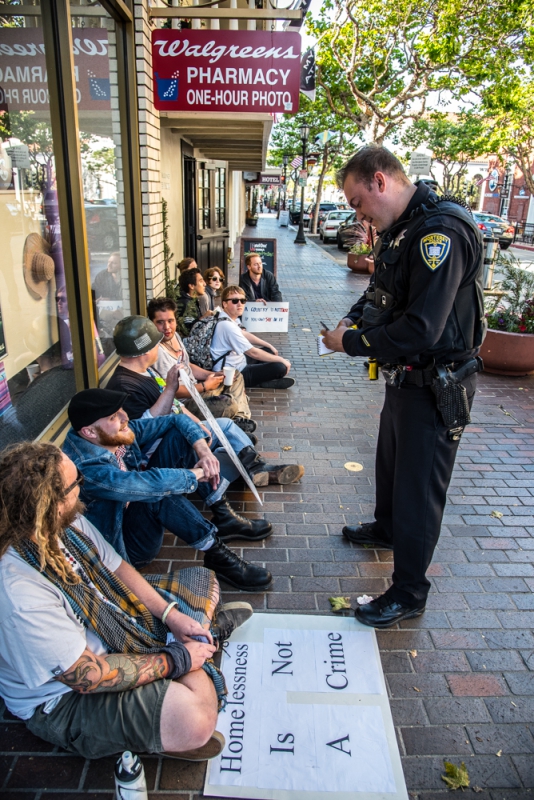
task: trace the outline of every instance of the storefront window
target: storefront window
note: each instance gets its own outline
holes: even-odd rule
[[[72,6],[73,42],[79,92],[87,92],[87,102],[78,104],[84,201],[92,289],[97,332],[98,366],[114,351],[112,337],[114,327],[121,318],[130,314],[130,290],[129,286],[121,150],[121,125],[118,99],[116,41],[115,23],[99,3],[91,3],[92,16],[82,17],[76,15]],[[101,16],[94,17],[95,8],[101,9]]]
[[[223,228],[226,224],[226,168],[217,168],[215,171],[215,176],[216,210],[216,227]]]
[[[198,171],[198,192],[199,198],[198,202],[199,214],[199,229],[211,229],[211,222],[210,218],[211,214],[210,201],[210,178],[211,170],[200,168]]]
[[[18,440],[36,438],[75,393],[73,361],[56,185],[56,167],[48,101],[47,73],[40,16],[3,18],[0,14],[0,239],[2,243],[2,266],[0,272],[0,448]]]

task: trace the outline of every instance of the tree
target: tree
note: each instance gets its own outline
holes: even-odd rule
[[[283,119],[273,130],[269,152],[269,162],[275,165],[282,164],[283,155],[299,155],[302,151],[302,143],[300,133],[301,125],[306,124],[310,126],[309,141],[307,148],[308,153],[313,152],[319,155],[321,164],[317,189],[315,212],[311,225],[311,232],[316,234],[319,209],[325,177],[328,173],[348,152],[353,150],[358,132],[353,125],[347,126],[331,111],[324,92],[319,90],[314,102],[302,96],[299,112],[293,116],[284,115]],[[332,135],[324,141],[318,141],[319,135],[327,131]],[[297,187],[295,176],[294,190]]]
[[[440,112],[435,112],[423,119],[415,120],[402,137],[402,143],[415,151],[423,143],[431,150],[434,161],[442,165],[443,169],[442,189],[445,193],[460,194],[464,186],[468,163],[482,153],[485,145],[480,141],[485,128],[483,118],[472,110],[455,115],[450,115]],[[431,167],[431,176],[436,178]]]
[[[342,120],[350,123],[365,134],[366,139],[381,143],[386,137],[395,135],[406,120],[423,118],[430,92],[447,90],[459,96],[495,77],[512,74],[521,48],[524,58],[531,58],[534,47],[533,25],[530,0],[473,0],[467,9],[463,0],[398,0],[393,4],[381,0],[326,0],[318,19],[307,24],[318,41],[318,81],[326,95],[331,111]]]
[[[483,92],[483,108],[486,114],[486,146],[488,151],[514,160],[522,172],[529,190],[534,196],[534,80],[523,74],[517,73],[504,83],[494,84]]]
[[[15,137],[28,146],[29,157],[33,167],[31,176],[27,176],[36,188],[43,193],[52,186],[54,179],[54,153],[51,124],[47,121],[39,120],[34,111],[18,111],[16,112],[0,112],[0,136],[4,139]]]

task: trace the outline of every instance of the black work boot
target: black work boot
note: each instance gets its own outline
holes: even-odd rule
[[[240,416],[234,416],[233,421],[237,426],[247,434],[252,433],[256,430],[257,424],[254,420]]]
[[[239,539],[243,539],[249,541],[258,541],[266,538],[271,534],[272,526],[266,519],[252,520],[243,517],[233,510],[225,496],[221,500],[210,507],[213,515],[212,522],[217,528],[217,534],[219,539],[224,542]]]
[[[250,564],[233,552],[217,538],[213,546],[204,553],[204,566],[214,571],[217,577],[234,587],[246,592],[263,591],[272,583],[272,576],[270,572],[262,567]]]
[[[345,526],[342,530],[343,535],[351,542],[372,548],[379,547],[387,549],[393,549],[392,541],[388,541],[385,535],[376,521],[372,523],[366,523],[355,526]]]
[[[284,485],[293,483],[299,480],[304,474],[304,467],[300,465],[281,465],[277,464],[269,465],[253,447],[246,447],[237,455],[252,479],[255,486],[262,487],[272,484]]]

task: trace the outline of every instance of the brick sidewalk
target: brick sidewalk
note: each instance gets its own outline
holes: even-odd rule
[[[534,797],[534,504],[534,381],[526,378],[507,379],[483,375],[474,407],[474,423],[464,435],[454,473],[440,541],[430,570],[433,586],[425,615],[378,634],[407,785],[412,796],[432,800],[445,796],[443,759],[466,763],[472,787],[480,787],[480,800],[521,800]],[[257,234],[278,237],[279,282],[291,306],[290,333],[277,335],[275,343],[292,362],[297,384],[287,392],[251,390],[253,415],[258,422],[260,447],[268,458],[304,463],[307,471],[302,483],[287,490],[273,485],[264,491],[264,511],[275,527],[272,537],[242,551],[245,557],[270,567],[276,579],[270,593],[246,596],[225,592],[226,599],[248,599],[257,610],[296,613],[329,613],[328,596],[350,593],[354,606],[359,593],[377,595],[386,589],[391,571],[391,553],[357,548],[341,539],[342,524],[372,519],[374,451],[383,392],[382,381],[370,383],[360,360],[339,356],[318,359],[314,353],[320,319],[334,324],[359,295],[366,282],[335,263],[316,246],[294,246],[294,231],[277,228],[274,216],[260,218]],[[32,736],[22,724],[5,714],[0,729],[0,796],[11,800],[110,799],[113,782],[113,759],[90,762],[59,752]],[[166,800],[179,795],[196,798],[202,791],[204,766],[144,756],[151,797]],[[153,572],[199,563],[195,553],[169,537]],[[248,490],[230,493],[235,505],[253,516],[261,512]],[[364,468],[359,474],[348,473],[343,466],[347,460],[360,462]],[[490,516],[494,510],[503,514],[502,518]]]

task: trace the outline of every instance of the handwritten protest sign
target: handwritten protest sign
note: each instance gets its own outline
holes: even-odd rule
[[[288,332],[289,306],[288,302],[279,301],[266,303],[250,302],[246,303],[242,318],[242,322],[248,332],[254,333],[259,332]]]

